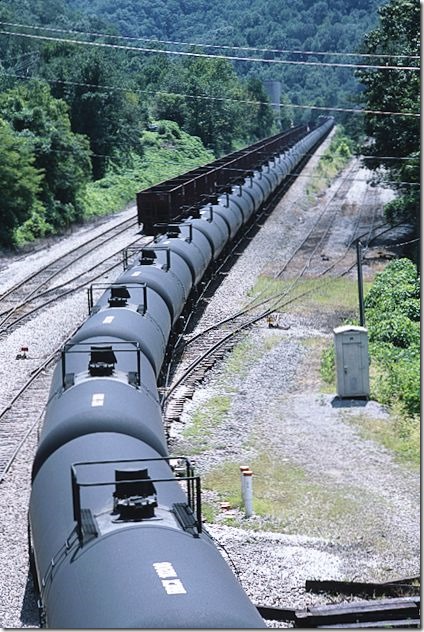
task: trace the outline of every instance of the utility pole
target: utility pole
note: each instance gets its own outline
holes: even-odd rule
[[[363,328],[365,325],[364,301],[363,294],[363,287],[362,264],[362,242],[358,239],[356,243],[357,257],[357,266],[358,284],[359,304],[360,324]]]

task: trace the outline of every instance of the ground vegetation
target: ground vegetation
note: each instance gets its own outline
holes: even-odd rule
[[[372,55],[385,55],[386,65],[394,68],[385,70],[361,69],[357,74],[363,88],[362,97],[367,109],[385,112],[406,112],[408,116],[381,116],[369,113],[365,117],[365,130],[367,141],[363,148],[367,166],[373,170],[380,181],[390,181],[390,186],[399,191],[399,196],[386,206],[386,216],[392,223],[409,221],[413,226],[415,239],[419,236],[420,195],[419,191],[420,177],[419,161],[420,129],[420,79],[419,66],[420,44],[420,4],[412,0],[392,0],[379,9],[380,22],[377,27],[368,33],[363,42],[362,49],[364,53]],[[406,66],[417,67],[416,71],[396,69],[396,66]],[[414,252],[418,261],[418,247]]]

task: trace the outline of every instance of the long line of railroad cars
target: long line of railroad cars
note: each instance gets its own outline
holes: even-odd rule
[[[91,288],[90,315],[64,348],[55,370],[33,469],[29,517],[33,574],[40,593],[40,610],[43,626],[56,628],[265,628],[265,624],[204,528],[201,515],[200,482],[187,459],[169,456],[163,425],[157,383],[172,336],[191,296],[212,264],[240,230],[302,159],[331,129],[332,119],[327,120],[287,150],[218,197],[214,204],[205,205],[195,217],[167,226],[149,247],[142,248],[115,282],[107,286]]]

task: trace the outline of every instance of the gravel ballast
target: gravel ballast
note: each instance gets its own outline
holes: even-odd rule
[[[205,493],[206,500],[217,504],[217,518],[205,526],[235,566],[244,589],[254,602],[262,605],[304,608],[312,603],[327,603],[329,598],[305,593],[304,583],[307,578],[382,581],[419,574],[419,473],[397,463],[392,454],[374,441],[363,438],[357,424],[358,417],[389,421],[389,413],[375,402],[369,401],[360,405],[350,400],[338,407],[334,394],[321,392],[310,344],[331,340],[334,323],[325,318],[318,320],[306,310],[304,314],[284,314],[283,324],[289,328],[272,331],[273,343],[267,346],[271,332],[262,321],[245,338],[248,349],[260,350],[241,374],[228,378],[224,363],[211,372],[184,410],[182,422],[172,429],[172,451],[180,454],[189,446],[182,430],[190,425],[193,413],[205,406],[212,397],[223,395],[223,374],[231,405],[227,413],[211,431],[207,449],[195,455],[197,471],[204,477],[229,461],[243,465],[251,463],[266,449],[288,469],[300,470],[304,478],[313,482],[312,494],[301,496],[302,511],[291,508],[280,532],[269,532],[269,521],[258,515],[246,520],[240,510],[219,511],[219,499],[214,491]],[[0,609],[2,626],[6,628],[39,627],[34,590],[28,572],[26,515],[29,501],[31,465],[37,441],[33,433],[0,488],[3,510],[0,517],[1,549]],[[241,307],[260,272],[270,270],[284,261],[293,245],[300,242],[318,209],[308,212],[303,194],[307,178],[301,177],[294,185],[234,266],[211,300],[198,326],[198,331],[235,312]],[[19,345],[26,343],[34,354],[43,353],[55,341],[65,336],[85,318],[86,302],[85,293],[81,293],[47,310],[0,342],[2,397],[4,401],[23,379],[31,364],[14,360]],[[67,250],[83,235],[76,234],[56,243],[46,252],[38,252],[24,260],[12,257],[1,259],[0,283],[4,289],[31,266],[63,248]],[[328,508],[335,498],[340,500],[343,511],[329,519]],[[306,167],[310,171],[317,159],[313,158]],[[349,195],[360,197],[353,186]],[[259,440],[245,441],[253,433]],[[318,501],[313,492],[319,490]]]

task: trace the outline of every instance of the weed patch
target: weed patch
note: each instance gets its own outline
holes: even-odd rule
[[[213,432],[214,428],[220,424],[230,409],[231,399],[228,395],[223,396],[214,396],[194,412],[190,423],[183,431],[182,436],[189,441],[191,454],[198,454],[208,449],[210,438]]]
[[[328,279],[324,281],[320,279],[305,279],[297,282],[294,289],[292,281],[274,279],[261,275],[248,295],[258,303],[268,298],[276,297],[274,301],[267,304],[275,309],[281,302],[292,301],[282,307],[284,311],[292,313],[304,313],[306,306],[299,300],[290,300],[294,297],[301,297],[306,293],[308,304],[308,311],[334,312],[334,310],[353,311],[357,309],[357,284],[355,280],[343,278]],[[364,282],[364,295],[369,290],[371,283]]]
[[[366,418],[361,416],[349,417],[348,421],[353,424],[359,429],[360,434],[363,438],[373,440],[383,445],[394,453],[399,461],[415,467],[420,465],[420,421],[418,416],[407,418],[401,414],[394,414],[388,419],[378,419]]]
[[[255,516],[263,519],[258,523],[254,521],[244,526],[272,531],[283,531],[290,533],[302,532],[308,535],[322,534],[332,524],[340,520],[346,523],[346,517],[355,515],[357,505],[349,489],[341,490],[323,486],[313,481],[301,468],[274,458],[270,453],[261,453],[250,465],[254,473],[253,488]],[[218,493],[221,502],[228,502],[233,509],[243,510],[242,502],[239,463],[227,462],[206,475],[203,482],[204,489],[212,489]],[[238,522],[233,516],[227,519]]]

